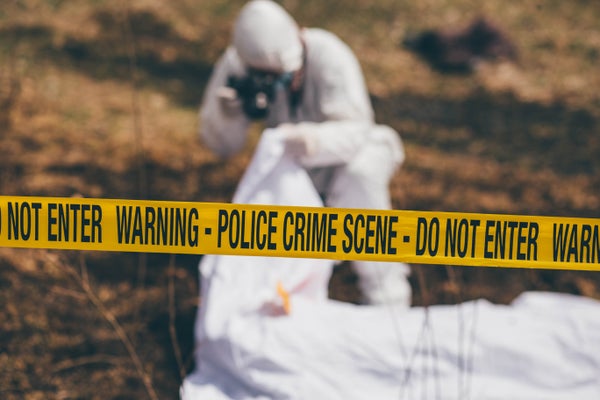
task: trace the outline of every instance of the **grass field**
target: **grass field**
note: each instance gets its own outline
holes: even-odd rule
[[[600,199],[600,3],[591,0],[487,1],[340,1],[282,1],[303,26],[321,26],[335,32],[355,50],[364,70],[378,120],[400,131],[407,151],[407,161],[392,183],[393,205],[399,209],[434,210],[598,217]],[[231,160],[218,160],[197,140],[197,110],[211,67],[228,42],[231,24],[243,1],[71,0],[7,0],[0,3],[0,194],[214,201],[229,201],[252,152],[252,144]],[[198,299],[197,257],[0,249],[0,399],[84,399],[176,398],[181,377],[192,367],[193,325]],[[524,290],[564,291],[600,299],[600,277],[597,273],[414,265],[414,304],[454,303],[480,297],[506,304]],[[442,75],[399,46],[406,33],[429,28],[462,26],[478,15],[487,15],[506,30],[519,48],[519,62],[483,65],[470,75]],[[332,298],[356,301],[355,279],[347,268],[340,267],[331,285]]]

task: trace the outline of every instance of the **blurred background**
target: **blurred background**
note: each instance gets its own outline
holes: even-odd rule
[[[279,2],[304,26],[323,27],[337,34],[353,48],[363,68],[378,122],[390,125],[401,133],[408,159],[392,182],[393,205],[398,209],[599,217],[600,198],[600,3],[594,0],[505,2],[500,0],[346,1],[287,0]],[[159,0],[5,0],[0,3],[0,195],[74,196],[185,201],[229,201],[252,152],[261,125],[256,124],[246,150],[231,160],[219,160],[200,144],[197,133],[197,111],[211,68],[229,42],[231,25],[243,1]],[[197,266],[200,256],[19,250],[0,248],[0,399],[164,399],[177,398],[180,380],[193,366],[193,325],[199,300]],[[588,272],[413,265],[414,305],[453,304],[480,297],[505,305],[526,289],[567,292],[600,299],[600,274]],[[515,50],[514,56],[482,61],[479,54],[461,54],[460,31],[484,16]],[[330,288],[331,298],[357,302],[356,278],[344,263],[337,267]],[[413,45],[423,31],[434,31],[442,40],[432,49]],[[444,68],[444,58],[459,53],[460,68]]]

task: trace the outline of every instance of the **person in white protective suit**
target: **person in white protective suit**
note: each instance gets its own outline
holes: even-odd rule
[[[350,48],[332,33],[316,28],[299,28],[293,18],[279,5],[269,0],[252,0],[243,7],[234,25],[232,43],[217,62],[203,97],[200,113],[200,135],[206,145],[220,156],[227,157],[241,150],[246,142],[249,124],[254,119],[264,119],[266,127],[277,127],[284,137],[285,151],[305,168],[323,199],[326,206],[348,208],[391,209],[389,182],[404,158],[404,150],[398,133],[389,127],[375,124],[373,111],[359,63]],[[359,278],[359,285],[366,304],[394,303],[409,306],[411,301],[411,288],[408,281],[409,267],[404,263],[353,262],[353,267]]]

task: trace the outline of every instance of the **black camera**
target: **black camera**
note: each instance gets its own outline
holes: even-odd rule
[[[244,112],[249,118],[254,120],[263,119],[268,115],[270,103],[275,99],[276,90],[279,86],[288,87],[291,82],[292,73],[277,74],[260,71],[250,70],[244,77],[229,76],[227,80],[227,86],[235,90],[242,103],[242,107]]]

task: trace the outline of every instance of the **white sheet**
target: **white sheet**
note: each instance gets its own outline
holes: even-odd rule
[[[283,399],[600,399],[600,302],[587,298],[555,293],[525,293],[509,306],[496,305],[480,300],[453,306],[434,306],[427,308],[395,309],[391,306],[357,306],[327,299],[327,286],[333,263],[327,260],[222,256],[204,256],[200,264],[202,300],[196,323],[196,370],[186,378],[181,388],[181,397],[186,400]],[[285,156],[277,130],[266,130],[262,137],[255,156],[240,184],[234,200],[241,203],[284,204],[320,206],[321,202],[305,172]],[[276,287],[279,283],[290,293],[291,313],[286,315]]]

